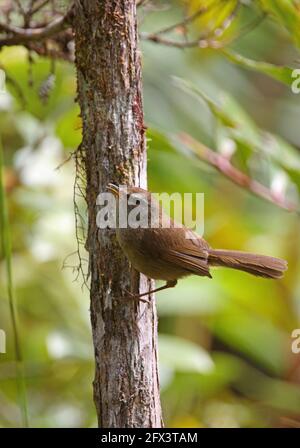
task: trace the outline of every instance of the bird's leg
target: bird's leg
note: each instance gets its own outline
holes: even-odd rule
[[[174,280],[170,281],[166,281],[168,282],[164,285],[160,287],[155,289],[141,294],[137,296],[134,296],[139,298],[141,298],[140,297],[161,291],[165,289],[171,288],[176,286],[177,282],[177,280]]]
[[[164,285],[160,287],[150,291],[137,295],[130,293],[130,298],[138,300],[142,297],[148,295],[161,291],[165,289],[171,288],[176,286],[177,282],[177,280],[174,280],[170,281],[166,281],[168,282]],[[148,303],[150,302],[147,300],[140,300],[142,301]]]

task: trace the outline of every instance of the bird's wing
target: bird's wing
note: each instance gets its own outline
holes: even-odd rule
[[[209,245],[205,240],[199,237],[193,232],[190,230],[185,229],[183,233],[180,242],[173,248],[171,244],[163,253],[163,258],[167,261],[183,268],[197,275],[211,277],[208,264],[208,255]]]
[[[211,278],[211,275],[209,271],[209,267],[206,259],[194,256],[184,252],[180,251],[181,252],[171,249],[167,251],[163,255],[164,260],[169,262],[199,276],[207,276]]]
[[[146,253],[154,260],[159,259],[164,261],[172,266],[176,267],[195,275],[211,277],[208,264],[208,255],[209,247],[208,243],[190,230],[185,228],[168,228],[164,229],[142,229],[136,233],[135,243],[139,248],[139,253]]]

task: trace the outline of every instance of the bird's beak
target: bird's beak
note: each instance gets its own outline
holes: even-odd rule
[[[119,197],[119,187],[117,185],[110,183],[109,183],[107,187],[107,190],[111,192],[117,197]]]

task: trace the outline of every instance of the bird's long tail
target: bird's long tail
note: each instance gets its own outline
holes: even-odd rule
[[[282,277],[285,270],[287,270],[287,262],[284,260],[268,256],[236,251],[222,250],[216,250],[210,249],[208,259],[209,266],[218,266],[227,267],[238,270],[247,272],[253,275],[266,278],[277,279]]]

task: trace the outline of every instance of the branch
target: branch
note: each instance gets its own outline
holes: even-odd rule
[[[22,15],[26,14],[25,13],[25,11],[22,5],[21,4],[20,0],[15,0],[15,4],[16,3],[19,10]]]
[[[162,29],[156,32],[155,35],[168,33],[171,32],[177,28],[180,28],[185,26],[189,23],[193,21],[201,15],[209,11],[213,7],[207,8],[209,7],[203,7],[203,6],[196,11],[196,12],[191,15],[184,18],[183,20],[179,22]]]
[[[141,33],[140,35],[141,39],[151,41],[155,43],[182,49],[185,48],[191,48],[195,47],[206,48],[210,46],[214,43],[218,43],[216,41],[210,42],[208,40],[201,38],[191,41],[178,41],[162,37],[158,34],[145,33]]]
[[[267,16],[267,14],[263,14],[244,27],[239,33],[237,33],[229,39],[222,41],[215,40],[214,38],[206,36],[201,36],[196,39],[192,41],[177,41],[160,36],[161,32],[165,32],[162,30],[156,33],[141,33],[140,37],[144,40],[148,40],[156,43],[181,49],[197,47],[202,48],[207,48],[220,49],[225,47],[231,44],[242,37],[249,33],[258,26]]]
[[[226,18],[221,26],[211,34],[201,35],[197,39],[190,41],[176,41],[176,40],[163,37],[160,35],[170,32],[179,27],[184,26],[188,23],[193,21],[200,15],[207,12],[212,8],[201,8],[192,15],[187,17],[182,21],[160,30],[155,33],[141,33],[141,39],[151,41],[155,43],[173,47],[182,49],[187,48],[194,48],[192,47],[220,49],[232,43],[238,39],[249,33],[258,26],[267,17],[266,13],[258,17],[248,24],[243,27],[239,33],[237,33],[232,37],[222,42],[215,39],[214,36],[220,37],[221,34],[229,27],[236,15],[240,6],[240,2],[238,2],[230,15]]]
[[[52,59],[62,60],[67,62],[74,63],[74,54],[70,51],[66,51],[58,46],[58,48],[54,48],[49,46],[50,48],[47,47],[47,45],[40,44],[37,42],[31,42],[26,45],[27,49],[32,51],[36,53],[37,55],[45,57],[48,57]],[[57,41],[51,41],[52,44],[52,42],[57,43]],[[44,44],[48,42],[47,40]]]
[[[233,166],[229,159],[220,154],[217,153],[201,143],[197,141],[187,134],[184,133],[179,136],[180,141],[190,149],[198,158],[212,166],[225,176],[235,184],[252,193],[259,197],[264,199],[274,204],[279,207],[292,212],[298,212],[299,210],[297,204],[289,201],[272,191],[262,184],[257,181],[252,179],[247,175]]]
[[[173,31],[177,28],[184,27],[189,23],[193,21],[198,17],[211,10],[214,5],[211,5],[211,7],[203,7],[199,8],[196,12],[191,15],[186,17],[181,21],[160,30],[155,33],[141,33],[140,38],[146,40],[150,40],[150,41],[168,46],[172,46],[178,48],[206,47],[209,46],[208,45],[205,39],[201,37],[193,41],[174,41],[174,40],[162,37],[161,34],[169,33]]]
[[[31,42],[43,40],[52,36],[62,31],[67,28],[70,24],[70,20],[73,14],[73,5],[64,16],[59,17],[44,27],[40,28],[23,28],[17,27],[0,22],[0,32],[4,32],[12,35],[0,40],[0,48],[3,46],[8,46],[20,44],[25,44]]]
[[[31,9],[30,14],[31,16],[35,14],[45,6],[49,3],[50,0],[41,0],[41,2]]]

